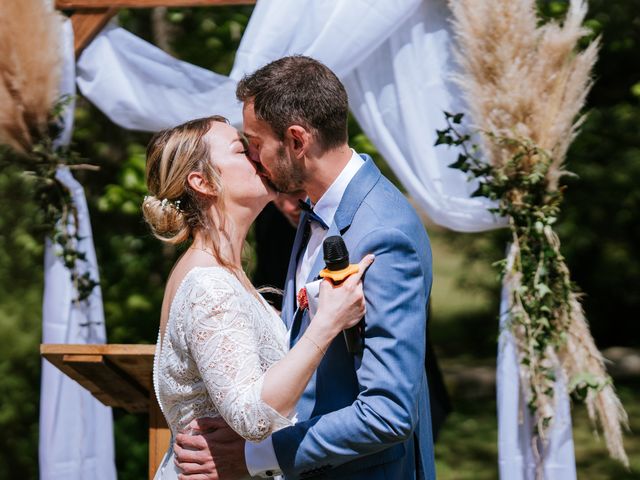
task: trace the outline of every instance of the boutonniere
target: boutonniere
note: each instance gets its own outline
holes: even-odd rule
[[[307,295],[307,291],[305,287],[302,287],[297,294],[297,299],[299,307],[299,308],[303,310],[308,309],[309,305],[308,297]]]

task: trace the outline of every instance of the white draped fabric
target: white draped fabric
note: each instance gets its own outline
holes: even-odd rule
[[[149,131],[156,131],[176,125],[192,119],[215,114],[223,114],[235,124],[241,124],[241,110],[235,96],[236,82],[226,77],[178,60],[123,29],[108,26],[85,50],[77,62],[77,84],[81,92],[115,123],[127,129]]]
[[[503,480],[536,480],[536,461],[531,443],[532,423],[522,391],[518,369],[515,341],[511,331],[507,328],[508,316],[508,300],[506,291],[503,287],[500,310],[501,312],[497,375],[497,395],[499,456],[498,460],[500,476]],[[544,480],[573,480],[577,478],[574,454],[570,406],[564,379],[559,371],[555,387],[555,396],[556,400],[554,426],[551,430],[548,446],[544,451],[540,450],[544,458]],[[522,423],[517,422],[522,418]]]
[[[61,372],[44,359],[42,365],[40,415],[39,460],[40,478],[44,480],[112,480],[117,479],[114,458],[114,446],[111,409],[94,398],[91,393]],[[56,246],[47,240],[45,252],[45,278],[43,308],[43,343],[107,343],[100,288],[96,287],[88,300],[79,304],[72,300],[78,295],[72,284],[69,272],[56,252]],[[87,262],[80,262],[94,279],[98,278],[97,262],[93,244],[89,214],[82,186],[75,180],[67,168],[58,170],[57,177],[69,190],[78,212],[78,225],[67,225],[69,232],[78,231],[82,239],[76,247],[87,255]],[[64,25],[66,62],[63,73],[63,93],[75,94],[75,75],[72,25],[68,22]],[[74,105],[70,105],[65,120],[65,127],[59,141],[62,145],[68,143],[71,136]]]
[[[444,1],[422,2],[416,11],[345,79],[352,111],[365,132],[376,146],[410,194],[435,223],[460,232],[484,231],[504,225],[503,221],[487,211],[491,204],[486,198],[469,198],[478,185],[466,181],[465,173],[447,167],[457,159],[458,151],[443,146],[435,147],[436,130],[446,127],[443,111],[462,112],[460,97],[449,76],[453,69],[450,47],[450,34],[448,30],[448,11]]]
[[[241,124],[240,105],[235,101],[234,88],[238,79],[270,61],[289,54],[304,54],[319,59],[335,71],[346,85],[352,111],[364,130],[414,199],[436,223],[456,231],[475,232],[504,226],[504,221],[489,213],[486,199],[469,197],[475,186],[467,181],[465,175],[448,167],[456,158],[457,152],[434,146],[435,129],[445,127],[443,111],[461,112],[460,97],[452,83],[451,37],[445,0],[397,0],[393,2],[369,0],[261,0],[256,6],[239,48],[233,70],[228,78],[176,60],[153,46],[119,28],[108,28],[85,50],[78,63],[78,85],[81,91],[116,123],[126,128],[151,131],[174,125],[186,120],[214,113],[226,115],[236,125]],[[521,440],[528,435],[528,425],[519,421],[522,403],[522,391],[518,386],[517,363],[509,333],[502,333],[498,366],[499,444],[501,477],[510,480],[527,479],[531,448]],[[558,449],[547,458],[549,479],[570,479],[575,477],[575,466],[567,395],[559,383],[559,404],[554,435]]]

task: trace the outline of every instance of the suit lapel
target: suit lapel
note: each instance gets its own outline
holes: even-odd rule
[[[326,236],[341,235],[346,232],[363,200],[382,175],[369,155],[360,154],[365,162],[351,180],[344,193]],[[293,246],[286,280],[282,316],[287,328],[292,330],[291,345],[293,345],[299,333],[303,333],[305,328],[301,328],[300,323],[304,314],[296,310],[296,291],[303,287],[295,285],[296,270],[302,244],[304,229],[307,219],[307,213],[303,211],[301,217]],[[314,280],[324,266],[322,249],[316,258],[307,278],[307,283]],[[360,259],[352,259],[356,261]]]
[[[282,310],[281,317],[288,329],[291,327],[296,309],[296,288],[295,281],[297,264],[297,260],[299,256],[303,241],[305,226],[307,222],[307,213],[303,211],[300,218],[290,257],[285,284]]]
[[[371,157],[365,154],[360,154],[365,162],[358,171],[349,184],[346,189],[334,217],[334,221],[340,234],[344,233],[346,229],[350,226],[354,216],[365,198],[381,177],[381,173],[374,163]]]

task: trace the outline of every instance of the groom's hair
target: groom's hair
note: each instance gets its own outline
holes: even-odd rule
[[[283,140],[286,129],[293,124],[301,125],[313,132],[321,147],[326,150],[345,144],[348,138],[347,128],[348,116],[348,100],[345,88],[335,74],[327,67],[318,61],[308,57],[298,55],[281,58],[264,66],[252,74],[244,76],[237,86],[236,95],[241,102],[253,101],[256,118],[268,123],[279,138]]]

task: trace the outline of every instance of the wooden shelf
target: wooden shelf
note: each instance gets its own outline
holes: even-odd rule
[[[43,344],[41,348],[41,355],[71,378],[88,390],[99,400],[107,406],[123,408],[132,413],[148,412],[149,406],[149,396],[152,391],[151,376],[155,345],[71,345]]]
[[[170,438],[170,433],[163,415],[157,403],[152,383],[152,377],[155,345],[89,344],[41,344],[40,349],[41,355],[69,377],[91,392],[95,398],[110,407],[122,408],[132,413],[147,413],[149,417],[149,478],[152,479],[167,449]]]

